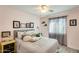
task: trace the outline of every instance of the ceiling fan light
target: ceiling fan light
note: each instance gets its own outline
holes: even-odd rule
[[[41,10],[42,14],[43,13],[47,12],[47,10]]]
[[[46,5],[41,5],[40,7],[40,11],[43,13],[47,12],[48,10],[48,6]]]

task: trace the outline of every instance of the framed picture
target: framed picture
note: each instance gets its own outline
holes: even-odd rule
[[[13,21],[13,28],[20,28],[20,21]]]
[[[71,19],[69,23],[71,27],[72,26],[77,26],[77,19]]]
[[[30,28],[30,23],[26,23],[26,28]]]
[[[9,37],[10,37],[11,33],[10,31],[3,31],[2,33],[1,31],[1,36],[2,38]]]
[[[34,28],[34,23],[32,22],[30,22],[30,28]]]
[[[44,21],[41,23],[44,24],[46,22]]]
[[[21,23],[20,26],[22,28],[26,28],[26,24],[25,23]]]
[[[47,24],[44,24],[44,26],[47,26]]]

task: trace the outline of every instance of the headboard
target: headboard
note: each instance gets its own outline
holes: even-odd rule
[[[29,29],[25,30],[14,30],[13,34],[14,32],[14,39],[18,36],[18,32],[26,32],[31,31],[35,31],[35,29]]]

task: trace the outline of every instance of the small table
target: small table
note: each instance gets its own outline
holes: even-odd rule
[[[16,41],[12,39],[13,40],[7,40],[0,42],[0,52],[3,53],[14,53],[15,51],[15,45]]]

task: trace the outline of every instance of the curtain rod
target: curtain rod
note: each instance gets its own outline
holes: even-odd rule
[[[61,16],[57,17],[49,18],[49,20],[59,18],[68,17],[66,16]]]

